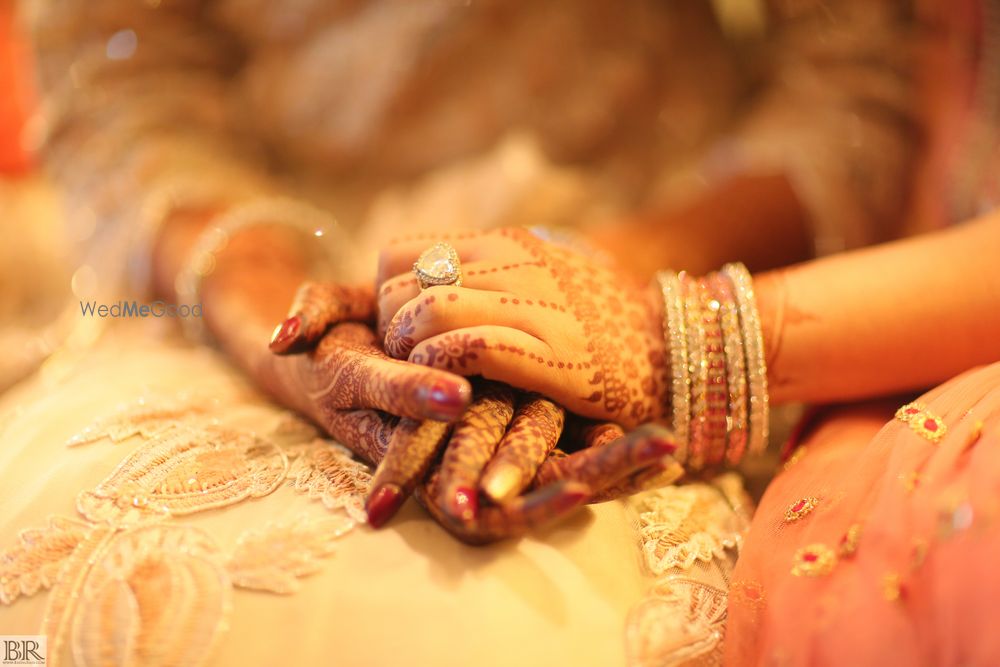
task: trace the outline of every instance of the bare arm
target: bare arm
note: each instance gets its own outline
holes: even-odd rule
[[[1000,273],[996,272],[1000,251],[1000,214],[995,214],[953,229],[815,261],[756,277],[756,288],[769,364],[770,390],[772,401],[836,401],[863,398],[928,387],[977,365],[1000,360]]]

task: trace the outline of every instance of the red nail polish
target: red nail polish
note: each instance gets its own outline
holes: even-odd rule
[[[650,449],[650,455],[655,457],[671,455],[677,450],[677,446],[675,442],[664,438],[656,437],[649,441],[648,446]]]
[[[475,490],[464,487],[459,487],[455,492],[451,504],[450,509],[452,516],[463,521],[474,521],[478,516],[479,507],[478,502],[478,494]]]
[[[405,500],[400,489],[396,484],[385,484],[371,494],[366,505],[366,509],[369,525],[375,528],[380,528],[393,516]]]
[[[298,335],[301,329],[301,318],[298,316],[293,316],[284,321],[281,325],[276,328],[273,334],[270,343],[271,350],[283,351]]]
[[[558,498],[554,501],[554,505],[557,512],[567,511],[571,508],[581,504],[588,499],[591,494],[588,490],[579,487],[564,490],[560,493]]]
[[[458,418],[465,410],[471,400],[471,387],[466,383],[462,383],[439,380],[433,384],[430,388],[424,389],[422,396],[423,407],[426,414],[429,418],[442,421],[451,421]]]

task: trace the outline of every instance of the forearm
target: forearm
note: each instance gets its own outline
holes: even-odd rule
[[[837,401],[863,398],[928,387],[975,366],[1000,359],[1000,275],[996,270],[996,259],[1000,254],[1000,214],[993,215],[951,230],[819,260],[758,276],[755,281],[768,361],[770,393],[773,402],[802,401]]]

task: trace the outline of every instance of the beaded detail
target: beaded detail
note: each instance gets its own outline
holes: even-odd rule
[[[895,414],[895,418],[905,423],[918,435],[935,444],[939,443],[947,433],[947,426],[941,418],[929,411],[923,403],[913,402],[900,407]]]
[[[819,502],[819,498],[813,497],[805,497],[791,504],[786,510],[784,517],[784,522],[795,522],[813,511]]]
[[[795,576],[821,576],[831,573],[837,562],[837,553],[822,543],[815,543],[799,549],[793,556],[793,566],[790,572]]]
[[[16,544],[0,553],[0,603],[8,605],[49,588],[41,632],[47,635],[50,657],[69,650],[83,664],[203,664],[226,630],[234,586],[280,594],[296,592],[300,578],[318,571],[338,540],[363,519],[363,499],[371,480],[369,470],[339,445],[316,437],[315,428],[286,413],[273,429],[256,432],[244,426],[245,410],[240,416],[240,427],[228,427],[212,414],[213,403],[180,397],[158,401],[139,400],[96,422],[69,441],[75,447],[107,438],[113,443],[135,436],[144,438],[103,482],[76,498],[81,520],[53,516],[45,527],[22,531]],[[225,507],[270,494],[285,483],[336,513],[298,511],[294,519],[244,531],[231,546],[195,526],[177,521],[185,515]]]
[[[853,556],[857,550],[861,535],[862,527],[858,522],[848,527],[844,534],[840,539],[838,551],[840,557],[845,558]]]

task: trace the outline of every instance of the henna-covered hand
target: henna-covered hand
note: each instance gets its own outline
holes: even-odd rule
[[[366,285],[345,285],[334,283],[306,282],[299,287],[289,309],[287,319],[274,330],[270,344],[271,351],[277,354],[287,354],[301,352],[314,346],[328,328],[338,323],[349,321],[374,323],[375,304],[373,289]]]
[[[277,380],[302,393],[310,413],[355,409],[376,409],[402,417],[451,421],[463,412],[471,397],[471,387],[465,379],[448,372],[426,373],[427,369],[391,358],[384,353],[370,327],[357,320],[370,320],[373,313],[372,291],[364,288],[307,282],[299,289],[286,321],[275,330],[270,346],[272,353],[283,355],[307,350],[306,354],[290,357],[283,363],[271,359]]]
[[[455,247],[463,263],[463,287],[437,286],[421,291],[409,270],[414,260],[434,239],[400,241],[384,250],[380,259],[378,297],[379,328],[385,330],[384,347],[391,356],[464,375],[480,375],[545,395],[579,415],[635,426],[665,416],[668,368],[662,329],[662,299],[654,287],[634,285],[625,274],[583,255],[541,240],[525,229],[504,229],[485,232],[471,232],[444,239]]]
[[[604,445],[592,440],[586,448],[568,455],[556,449],[541,467],[530,492],[500,504],[486,504],[473,515],[467,513],[456,516],[443,489],[444,469],[433,470],[426,483],[418,488],[416,497],[443,526],[462,541],[479,544],[520,535],[530,530],[555,521],[586,502],[601,502],[637,491],[640,483],[648,489],[653,481],[663,484],[675,481],[684,471],[669,455],[676,447],[664,429],[640,429]]]

